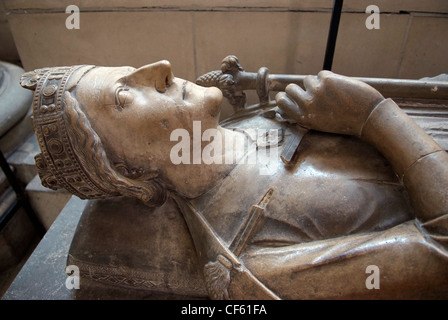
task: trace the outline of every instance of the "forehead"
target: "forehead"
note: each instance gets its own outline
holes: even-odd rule
[[[99,88],[107,86],[116,82],[121,78],[129,74],[135,70],[135,68],[126,66],[127,67],[99,67],[95,68],[88,73],[83,77],[82,82],[87,83],[94,86]]]
[[[96,67],[83,76],[81,80],[77,83],[76,94],[78,98],[84,102],[100,102],[105,94],[107,95],[112,90],[114,90],[119,80],[136,69],[132,67]]]

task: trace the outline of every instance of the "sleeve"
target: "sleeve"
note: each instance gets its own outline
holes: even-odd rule
[[[426,234],[446,249],[448,248],[448,154],[421,128],[402,110],[390,99],[386,99],[377,105],[368,118],[363,127],[361,137],[379,150],[391,163],[406,189],[415,213],[416,221]]]

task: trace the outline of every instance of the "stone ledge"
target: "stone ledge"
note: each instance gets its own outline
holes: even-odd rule
[[[31,206],[42,223],[47,231],[71,198],[71,194],[64,190],[53,190],[43,187],[39,177],[35,176],[27,186],[25,190],[27,194]]]
[[[117,0],[98,0],[94,1],[78,1],[77,4],[82,11],[142,11],[155,10],[200,11],[257,11],[261,10],[272,11],[331,11],[333,4],[333,0],[310,0],[296,1],[293,3],[289,0],[247,0],[243,2],[235,0],[216,0],[212,1],[194,0],[154,0],[150,2],[143,0],[136,0],[126,1],[126,5],[123,5],[123,1]],[[448,2],[444,0],[430,0],[426,1],[414,0],[380,0],[375,2],[382,12],[394,13],[407,12],[447,13],[448,9]],[[70,5],[74,4],[72,0],[50,0],[44,1],[22,0],[4,0],[6,10],[28,13],[30,11],[44,11],[65,12],[65,8]],[[371,4],[371,1],[345,0],[343,7],[343,11],[348,12],[365,12],[367,6]]]
[[[37,169],[35,163],[34,156],[40,152],[35,135],[31,131],[30,134],[26,139],[21,141],[21,145],[9,156],[7,160],[10,165],[14,168],[15,174],[18,180],[25,185],[29,183],[37,174]]]

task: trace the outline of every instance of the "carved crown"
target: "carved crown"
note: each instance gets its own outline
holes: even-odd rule
[[[55,190],[63,188],[83,199],[103,198],[117,195],[116,191],[112,190],[90,174],[82,162],[82,157],[74,148],[73,142],[67,132],[67,125],[64,116],[68,102],[64,94],[69,79],[75,71],[84,68],[89,69],[94,66],[72,66],[70,67],[62,67],[38,69],[23,74],[20,80],[21,86],[34,91],[33,102],[33,129],[37,138],[41,153],[35,156],[35,161],[41,181],[44,186]]]

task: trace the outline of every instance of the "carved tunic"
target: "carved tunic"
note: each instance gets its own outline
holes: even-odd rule
[[[428,272],[440,274],[432,277],[430,281],[448,282],[446,272],[439,273],[446,261],[446,254],[439,252],[432,242],[428,241],[413,221],[414,215],[404,188],[389,164],[375,149],[357,138],[311,131],[304,136],[291,165],[285,165],[278,157],[271,174],[260,174],[260,168],[266,165],[261,163],[249,164],[244,159],[223,180],[201,197],[190,200],[190,204],[205,218],[219,238],[231,249],[236,237],[252,206],[260,201],[269,189],[273,192],[264,208],[262,218],[253,227],[253,234],[236,255],[255,277],[281,298],[291,299],[324,298],[352,298],[375,297],[376,293],[383,297],[396,297],[395,284],[409,281],[418,289],[406,294],[416,298],[420,294],[428,296],[426,277],[412,275],[417,269],[411,269],[410,279],[396,273],[396,265],[410,263],[421,267],[421,263],[428,263]],[[366,268],[370,265],[379,265],[386,277],[382,292],[374,292],[366,289]],[[279,155],[288,137],[289,125],[283,122],[257,117],[243,122],[245,130],[252,125],[265,128],[280,127],[287,130],[284,139],[277,145],[271,145],[270,149],[279,147]],[[427,256],[428,260],[405,258],[405,253],[411,250],[421,252],[421,257]],[[388,274],[388,259],[396,255],[397,259],[390,264],[396,274]],[[379,253],[387,242],[388,250],[386,261]],[[208,256],[196,245],[200,257]],[[347,264],[352,259],[359,260],[359,264]],[[413,243],[403,248],[402,243]],[[330,279],[335,279],[335,283],[329,284]],[[228,297],[226,291],[221,297]],[[351,241],[342,241],[350,237]]]
[[[239,223],[249,211],[251,205],[256,204],[271,187],[274,191],[264,213],[265,221],[251,243],[262,246],[281,246],[337,237],[345,235],[386,229],[413,218],[411,208],[406,199],[403,188],[387,161],[374,149],[365,143],[353,137],[315,132],[311,132],[304,136],[295,157],[293,164],[286,166],[277,156],[276,163],[270,163],[271,171],[263,175],[262,167],[270,164],[259,161],[255,164],[249,164],[246,156],[228,176],[204,195],[192,201],[193,205],[202,213],[224,240],[230,243],[238,229]],[[270,146],[271,150],[278,147],[279,155],[286,141],[290,137],[287,132],[282,142]],[[261,118],[266,129],[278,124],[271,120]],[[283,123],[283,128],[288,130],[287,125]]]

